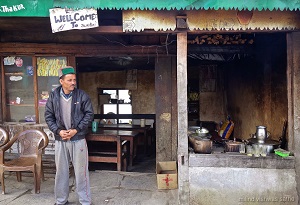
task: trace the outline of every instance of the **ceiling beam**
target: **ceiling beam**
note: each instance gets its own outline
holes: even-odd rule
[[[95,56],[93,57],[102,56],[138,56],[147,56],[170,55],[175,55],[176,53],[173,54],[168,51],[168,48],[176,46],[177,45],[162,46],[156,45],[158,46],[150,45],[152,46],[136,45],[129,46],[121,45],[117,45],[85,44],[48,44],[26,43],[0,43],[0,47],[1,49],[0,54],[9,55],[17,54],[45,55],[53,54],[54,55],[71,55],[79,57],[90,56]]]

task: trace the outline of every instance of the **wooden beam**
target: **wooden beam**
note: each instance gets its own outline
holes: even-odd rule
[[[3,58],[4,57],[0,56],[1,64],[0,62],[1,68],[1,106],[2,110],[1,115],[1,122],[3,122],[3,120],[6,116],[6,98],[5,85],[4,64]]]
[[[172,57],[160,57],[155,60],[155,98],[156,120],[156,162],[163,161],[171,161],[172,159],[172,115],[172,71]]]
[[[187,32],[183,33],[178,33],[177,36],[177,87],[178,119],[178,188],[179,204],[189,204],[189,168],[188,141],[187,132],[188,128],[187,105]]]
[[[73,55],[77,57],[92,56],[94,57],[99,56],[117,56],[121,55],[138,56],[150,56],[167,55],[171,55],[166,50],[166,46],[146,46],[138,45],[132,46],[112,45],[92,44],[94,45],[86,44],[48,44],[26,43],[0,43],[0,47],[1,49],[0,53],[6,55],[18,54],[31,55],[43,55],[47,54],[62,55]]]
[[[38,95],[38,88],[37,71],[37,58],[35,57],[32,58],[32,63],[34,72],[33,79],[34,96],[35,113],[36,117],[36,122],[39,123],[40,123],[39,115],[39,111],[38,98],[39,98]]]
[[[121,26],[99,26],[99,27],[84,30],[80,31],[83,33],[94,34],[92,33],[98,34],[96,33],[105,34],[107,33],[112,34],[122,34],[123,32],[123,27]]]
[[[294,153],[295,159],[295,167],[297,187],[298,197],[300,193],[300,148],[299,150],[300,142],[300,118],[299,120],[300,112],[300,32],[295,32],[293,33],[288,33],[287,36],[287,76],[288,110],[288,137],[289,135],[288,142],[288,149]]]
[[[94,114],[94,119],[155,119],[155,114]]]

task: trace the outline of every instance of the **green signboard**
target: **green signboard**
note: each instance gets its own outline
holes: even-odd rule
[[[54,7],[53,6],[53,0],[0,0],[0,17],[49,17],[49,9]]]
[[[245,9],[252,10],[290,10],[300,10],[300,0],[0,0],[0,17],[49,17],[49,9],[58,7],[59,8],[84,9],[85,8],[108,9],[129,10],[181,10],[179,9],[188,10],[196,9],[195,10],[205,9],[203,10],[213,9],[217,10],[222,9],[228,10],[229,9],[236,9],[241,10]]]

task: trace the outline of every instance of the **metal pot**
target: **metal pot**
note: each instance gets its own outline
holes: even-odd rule
[[[273,140],[268,138],[264,143],[259,143],[258,139],[256,138],[252,138],[246,141],[250,142],[248,143],[251,144],[261,144],[269,147],[268,148],[267,150],[269,150],[268,154],[269,153],[273,153],[274,151],[274,149],[278,148],[280,146],[281,142],[279,141]]]
[[[196,133],[199,135],[197,136],[203,137],[207,137],[209,133],[209,130],[205,128],[201,127],[201,128],[196,130]]]
[[[269,136],[269,133],[267,131],[267,127],[263,126],[257,126],[256,129],[256,133],[255,133],[257,140],[258,138],[258,143],[264,143]]]
[[[241,143],[242,145],[243,143],[244,142],[234,141],[228,141],[227,143],[226,141],[225,152],[240,152]]]
[[[278,146],[280,145],[279,142],[274,143],[270,142],[265,142],[267,143],[256,143],[253,145],[258,145],[260,147],[264,147],[262,148],[266,149],[267,154],[274,153],[274,150],[280,147]]]
[[[195,153],[210,154],[212,151],[212,141],[210,139],[206,138],[196,137],[191,137],[193,138],[192,140],[193,148]]]

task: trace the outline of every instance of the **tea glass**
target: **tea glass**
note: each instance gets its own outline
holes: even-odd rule
[[[248,156],[252,156],[253,152],[253,147],[251,145],[247,145],[246,148],[246,152]]]

